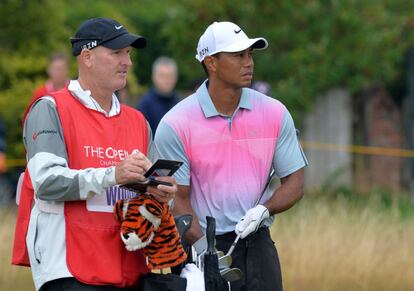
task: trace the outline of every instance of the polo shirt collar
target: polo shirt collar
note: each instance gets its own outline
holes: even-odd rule
[[[208,79],[201,84],[196,93],[199,103],[206,118],[217,116],[221,115],[216,109],[212,101],[208,91],[207,86]],[[235,110],[235,114],[239,108],[250,110],[252,109],[251,95],[249,94],[249,90],[245,88],[242,88],[242,94],[237,109]]]
[[[119,114],[121,109],[120,107],[120,103],[114,92],[112,95],[112,104],[109,113],[106,112],[92,96],[90,90],[84,90],[81,86],[78,80],[71,80],[68,86],[68,90],[72,93],[72,95],[80,101],[84,106],[88,108],[102,113],[108,117],[114,116]]]

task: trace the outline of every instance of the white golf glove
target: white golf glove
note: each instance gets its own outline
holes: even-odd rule
[[[184,268],[183,268],[179,277],[186,278],[187,282],[187,284],[186,291],[205,291],[204,278],[204,274],[201,270],[197,268],[195,264],[186,264]]]
[[[240,219],[235,228],[235,231],[242,239],[246,237],[250,234],[257,231],[260,226],[261,222],[265,219],[269,217],[269,213],[268,209],[264,206],[259,204],[253,208],[249,209],[246,213],[244,217]]]

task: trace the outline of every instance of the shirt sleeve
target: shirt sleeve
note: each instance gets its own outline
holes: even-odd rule
[[[91,168],[79,170],[70,169],[68,166],[68,157],[62,128],[54,100],[51,96],[41,99],[33,105],[26,119],[23,132],[23,140],[27,151],[28,169],[36,196],[39,199],[49,201],[59,201],[84,200],[96,194],[103,193],[107,188],[116,184],[114,167],[104,168]]]
[[[283,114],[282,124],[278,138],[275,148],[275,153],[273,159],[273,166],[278,177],[282,178],[287,176],[308,165],[308,162],[299,142],[298,138],[298,134],[295,128],[293,120],[287,109]]]
[[[181,161],[184,163],[177,171],[174,176],[178,184],[187,186],[190,185],[190,165],[189,160],[186,153],[183,145],[176,133],[165,121],[161,120],[157,129],[155,136],[155,142],[157,149],[160,158]]]

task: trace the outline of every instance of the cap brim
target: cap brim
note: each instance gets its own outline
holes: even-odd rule
[[[261,50],[266,49],[268,45],[268,43],[266,39],[262,38],[255,38],[253,39],[247,39],[243,41],[236,43],[233,44],[220,50],[220,52],[235,52],[242,51],[251,47],[252,49]]]
[[[135,48],[144,48],[146,45],[146,40],[144,37],[128,33],[127,33],[105,42],[101,44],[103,46],[112,49],[121,49],[126,47],[131,46]]]

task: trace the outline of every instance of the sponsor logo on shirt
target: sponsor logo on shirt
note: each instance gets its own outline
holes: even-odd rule
[[[137,193],[128,190],[124,188],[122,188],[118,186],[110,186],[106,191],[106,201],[108,206],[114,206],[117,201],[123,199],[129,199],[133,198],[137,196]]]
[[[57,131],[55,130],[42,130],[38,132],[36,131],[34,132],[32,136],[33,140],[36,141],[38,137],[39,136],[45,134],[57,134]]]
[[[117,149],[113,147],[107,147],[89,146],[85,145],[84,148],[85,154],[87,158],[96,158],[101,159],[101,163],[100,161],[101,166],[110,166],[114,165],[118,162],[117,161],[125,159],[125,158],[131,154],[137,153],[141,152],[137,149],[135,149],[130,152],[127,151],[129,150],[121,149]]]
[[[247,135],[248,135],[249,138],[255,138],[257,135],[257,131],[255,130],[249,130]]]

